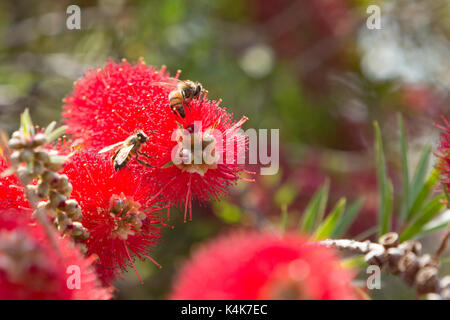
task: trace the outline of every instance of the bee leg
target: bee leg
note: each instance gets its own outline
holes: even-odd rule
[[[152,157],[142,152],[138,151],[136,152],[140,155],[142,155],[148,158],[150,158]]]
[[[149,167],[153,167],[151,165],[143,161],[138,158],[138,154],[137,152],[135,157],[136,161],[142,165]]]

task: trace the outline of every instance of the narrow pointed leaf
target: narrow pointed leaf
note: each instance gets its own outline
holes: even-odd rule
[[[414,237],[420,233],[424,228],[426,224],[436,217],[436,215],[444,210],[445,206],[442,201],[444,197],[440,196],[442,197],[437,197],[431,200],[421,211],[417,216],[416,220],[409,225],[400,235],[400,241],[408,240]]]
[[[422,188],[425,182],[431,151],[431,146],[429,145],[424,148],[422,153],[413,178],[411,182],[410,191],[411,196],[409,200],[411,205],[415,200],[416,197]]]
[[[315,232],[313,236],[313,240],[322,240],[330,237],[335,230],[342,215],[345,209],[346,202],[346,198],[341,198],[327,217],[319,226]]]
[[[385,159],[381,134],[380,128],[377,121],[374,122],[375,136],[375,151],[376,157],[377,179],[378,183],[379,203],[379,209],[378,218],[379,224],[378,229],[379,235],[385,234],[390,231],[391,219],[391,214],[392,204],[390,203],[391,199],[392,189],[392,184],[388,181],[387,174]]]
[[[358,214],[364,202],[364,199],[360,198],[350,205],[343,215],[342,216],[331,236],[333,238],[338,238],[344,236]]]
[[[402,179],[403,191],[401,208],[399,220],[401,226],[406,217],[407,213],[409,209],[409,198],[410,192],[409,169],[408,150],[406,134],[404,125],[403,120],[401,114],[398,114],[398,122],[400,134],[401,152],[401,159]]]
[[[322,198],[324,193],[327,188],[328,183],[325,183],[322,187],[318,189],[309,202],[303,214],[303,217],[300,226],[300,230],[306,233],[311,231],[313,229],[316,219],[319,214],[320,209],[322,204]]]
[[[423,207],[425,204],[425,202],[429,196],[435,188],[439,180],[439,171],[435,168],[430,174],[426,182],[422,186],[421,190],[419,192],[416,196],[411,206],[407,216],[407,222],[414,218],[417,214]]]

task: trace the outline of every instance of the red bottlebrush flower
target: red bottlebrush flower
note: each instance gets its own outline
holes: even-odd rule
[[[157,71],[152,67],[148,66],[141,60],[137,65],[131,65],[124,61],[120,64],[108,62],[105,68],[87,72],[83,79],[76,82],[73,93],[65,99],[63,115],[71,133],[80,145],[97,149],[123,141],[137,130],[142,130],[148,135],[149,141],[141,146],[141,151],[151,158],[143,159],[154,168],[145,167],[133,160],[127,165],[137,171],[148,181],[165,188],[162,196],[173,203],[190,208],[192,199],[196,198],[201,201],[218,197],[229,186],[237,182],[240,173],[245,171],[240,163],[247,147],[247,139],[238,131],[247,118],[235,122],[227,111],[219,106],[220,101],[207,100],[206,94],[189,102],[189,108],[185,107],[186,117],[183,119],[171,111],[168,98],[169,94],[174,87],[161,85],[161,83],[176,83],[179,74],[174,78],[167,74],[164,67]],[[218,158],[206,164],[199,156],[188,151],[187,145],[175,139],[173,135],[179,128],[184,129],[192,135],[192,141],[198,139],[201,143],[201,152],[207,148]],[[181,157],[186,160],[181,164],[171,165],[173,150],[178,150]],[[234,155],[225,156],[227,151],[236,151]],[[194,164],[195,159],[202,163]],[[222,164],[218,159],[225,159]]]
[[[96,263],[97,270],[104,283],[110,283],[121,271],[126,269],[130,262],[134,268],[133,260],[135,255],[141,259],[147,258],[156,263],[149,255],[150,251],[156,244],[160,237],[160,228],[163,223],[162,218],[157,212],[160,208],[155,207],[154,199],[157,195],[151,187],[144,185],[143,180],[135,175],[127,168],[115,172],[109,160],[94,153],[80,152],[71,157],[65,166],[63,171],[68,177],[73,187],[72,198],[78,201],[81,207],[83,216],[82,224],[89,232],[89,238],[84,242],[89,254],[97,255],[99,259]]]
[[[112,290],[101,286],[92,264],[94,258],[85,258],[74,244],[68,238],[60,238],[55,232],[54,236],[57,241],[57,249],[52,245],[43,229],[20,210],[15,209],[0,212],[0,300],[37,299],[41,300],[48,299],[74,300],[99,299],[110,299]]]
[[[351,271],[343,269],[331,250],[315,244],[309,243],[302,237],[295,234],[290,234],[282,237],[268,233],[245,233],[241,232],[221,237],[211,242],[196,252],[191,259],[182,268],[174,282],[175,286],[171,299],[225,299],[230,300],[253,299],[357,299],[356,295],[350,284],[353,276]]]
[[[443,125],[436,125],[441,129],[442,129],[439,148],[437,153],[438,161],[436,165],[441,172],[441,181],[445,186],[448,192],[450,192],[450,132],[450,123],[447,119],[443,118]]]
[[[24,189],[16,175],[9,175],[11,176],[1,177],[0,175],[0,209],[14,208],[21,209],[29,209],[30,207],[28,201],[25,196]],[[0,174],[9,168],[9,167],[5,159],[0,156]]]

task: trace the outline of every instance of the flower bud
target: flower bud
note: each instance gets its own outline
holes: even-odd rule
[[[46,198],[48,197],[49,189],[49,184],[44,181],[41,181],[38,185],[37,192],[37,196],[40,198]]]
[[[23,148],[24,146],[20,139],[15,138],[11,138],[8,143],[8,147],[13,150],[18,150]]]
[[[35,158],[40,161],[44,164],[48,164],[50,160],[50,158],[47,152],[48,151],[39,151],[35,152]]]
[[[33,164],[33,173],[35,176],[40,175],[44,172],[45,168],[43,164],[39,161],[34,161]]]
[[[17,165],[21,163],[20,157],[21,153],[22,152],[17,151],[15,151],[11,154],[10,158],[11,162],[13,165]]]
[[[27,185],[31,183],[34,178],[34,175],[29,172],[26,167],[21,167],[17,169],[17,174],[19,178],[24,185]]]
[[[45,135],[41,133],[37,133],[39,134],[36,134],[33,140],[32,146],[35,147],[41,146],[47,143],[47,139]]]
[[[64,207],[65,203],[65,202],[67,199],[65,196],[57,192],[53,191],[51,191],[49,197],[50,202],[52,207],[55,208],[57,208]]]

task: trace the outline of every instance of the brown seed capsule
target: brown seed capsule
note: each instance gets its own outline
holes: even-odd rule
[[[390,232],[385,234],[379,238],[378,242],[382,245],[387,249],[398,246],[399,236],[397,233],[393,232]]]
[[[387,250],[388,264],[389,271],[394,274],[398,274],[400,272],[398,264],[404,253],[404,251],[398,248],[391,248]]]
[[[432,266],[434,267],[438,265],[438,264],[434,258],[430,255],[429,254],[425,254],[417,258],[419,262],[421,267]]]
[[[386,261],[387,263],[387,256],[386,252],[383,247],[383,249],[377,250],[373,250],[368,252],[365,256],[365,262],[370,265],[375,265],[382,266]]]
[[[416,279],[417,291],[419,294],[423,294],[437,291],[439,285],[438,270],[436,267],[428,266],[423,268],[422,268],[417,272]]]
[[[417,255],[420,255],[422,250],[422,246],[420,242],[411,240],[407,240],[409,241],[401,242],[403,243],[399,244],[398,248],[407,251],[409,251]]]
[[[409,252],[401,258],[398,265],[399,270],[402,274],[402,276],[407,283],[411,285],[414,283],[415,277],[417,273],[420,268],[420,264],[416,255],[410,252]]]

